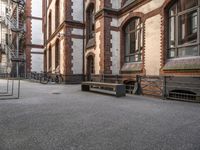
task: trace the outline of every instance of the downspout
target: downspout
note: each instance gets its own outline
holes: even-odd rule
[[[46,13],[48,12],[47,7],[48,9],[47,4],[47,0],[45,0],[45,12],[46,10],[45,15],[46,20],[45,21],[46,24],[45,27],[46,25],[44,33],[45,32],[46,32],[45,37],[44,44],[46,51],[46,63],[45,61],[46,65],[46,69],[45,67],[44,65],[45,70],[43,70],[47,72],[48,70],[48,54],[47,49],[48,51],[47,46],[47,36],[48,38],[47,31],[47,23],[48,25],[47,18],[48,14]]]
[[[83,22],[84,26],[83,33],[83,80],[85,80],[85,1],[83,0]]]

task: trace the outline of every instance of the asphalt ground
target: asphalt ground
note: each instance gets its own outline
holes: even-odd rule
[[[122,98],[117,98],[113,96],[90,92],[82,92],[79,85],[44,85],[37,83],[22,81],[21,86],[21,98],[18,100],[0,100],[0,150],[200,150],[200,104],[163,100],[140,96],[128,95]]]

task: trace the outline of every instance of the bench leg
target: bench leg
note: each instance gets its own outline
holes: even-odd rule
[[[83,85],[81,86],[82,90],[83,91],[90,91],[90,86],[88,85]]]
[[[116,90],[116,95],[117,97],[121,97],[126,96],[126,87],[123,85],[119,86],[117,86],[115,90]]]

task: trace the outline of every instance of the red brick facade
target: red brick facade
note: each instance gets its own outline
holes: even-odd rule
[[[166,7],[174,0],[165,0],[165,2],[159,2],[159,4],[155,4],[150,0],[137,0],[127,4],[127,0],[121,0],[118,5],[122,5],[118,7],[120,8],[115,8],[114,2],[110,0],[102,0],[98,2],[94,0],[84,0],[83,9],[84,10],[83,14],[79,14],[84,16],[83,22],[78,22],[75,20],[73,15],[75,10],[73,10],[74,2],[73,0],[68,0],[63,2],[64,7],[65,21],[60,24],[54,33],[47,39],[46,46],[51,42],[62,29],[64,29],[65,36],[64,37],[64,47],[63,56],[64,60],[62,65],[64,69],[63,75],[74,75],[73,68],[75,67],[71,60],[75,60],[74,59],[72,54],[75,52],[73,48],[74,45],[73,38],[82,39],[84,43],[83,48],[84,52],[84,56],[82,61],[83,65],[83,70],[82,74],[86,74],[87,70],[87,57],[90,55],[94,56],[95,60],[95,74],[113,74],[113,66],[115,65],[113,61],[114,53],[112,52],[116,50],[114,44],[118,44],[112,41],[114,34],[111,32],[115,32],[119,37],[119,43],[120,47],[118,49],[120,52],[120,59],[117,61],[120,62],[119,70],[119,74],[124,76],[129,75],[134,77],[137,75],[150,75],[148,70],[152,71],[148,67],[150,62],[146,62],[149,58],[150,51],[148,46],[151,45],[147,41],[147,36],[149,32],[149,25],[147,22],[155,17],[160,18],[157,23],[159,24],[158,34],[159,40],[155,42],[160,47],[156,49],[159,51],[159,63],[154,64],[160,67],[156,70],[158,70],[156,75],[166,75],[189,76],[200,76],[200,69],[174,70],[165,70],[163,69],[168,61],[167,56],[167,26],[166,11],[165,13]],[[124,27],[133,17],[140,17],[143,24],[143,39],[142,60],[141,64],[137,65],[138,69],[131,71],[123,71],[122,69],[125,63],[125,44]],[[95,6],[95,16],[95,30],[94,41],[88,44],[86,40],[87,35],[86,26],[87,28],[86,12],[87,8],[92,2]],[[73,35],[74,29],[85,29],[84,35]],[[115,20],[117,20],[117,25],[113,25]],[[50,8],[48,5],[46,9]]]
[[[25,44],[26,48],[25,53],[26,51],[26,65],[25,70],[27,75],[32,71],[36,71],[31,69],[33,69],[32,66],[35,65],[33,61],[32,56],[33,54],[42,55],[43,55],[42,49],[44,48],[43,43],[42,44],[38,43],[32,43],[33,39],[33,34],[36,34],[34,33],[33,32],[33,26],[32,28],[33,21],[41,21],[41,23],[43,19],[42,16],[34,16],[33,12],[35,12],[36,11],[32,9],[33,5],[33,0],[26,0],[25,12],[26,22]],[[42,51],[33,52],[32,49],[39,49]],[[36,35],[39,36],[41,35]],[[44,7],[44,4],[43,5]]]
[[[30,48],[32,37],[32,29],[31,16],[32,6],[32,2],[31,0],[27,0],[26,3],[26,18],[27,16],[26,21],[26,36],[25,34],[26,38],[26,72],[29,73],[31,72],[31,46]]]

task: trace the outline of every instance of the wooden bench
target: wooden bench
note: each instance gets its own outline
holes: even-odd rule
[[[82,82],[82,91],[90,91],[90,88],[93,88],[102,89],[106,91],[108,89],[110,89],[116,93],[114,94],[118,97],[126,96],[126,86],[123,84],[108,83],[98,82]]]

